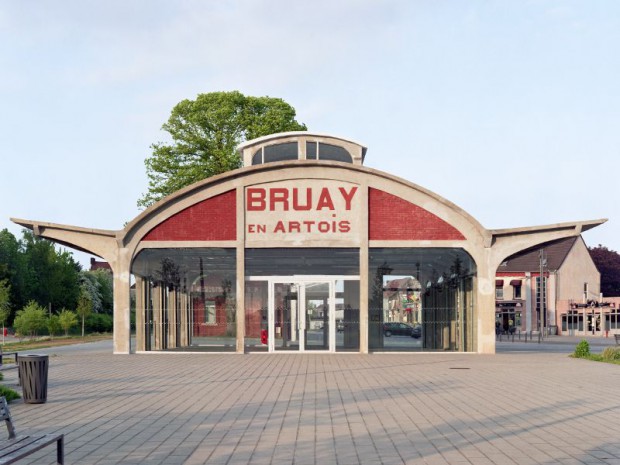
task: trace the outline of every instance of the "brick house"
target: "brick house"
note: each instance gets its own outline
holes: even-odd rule
[[[604,331],[616,332],[619,328],[615,301],[600,295],[600,275],[582,238],[578,236],[550,242],[517,253],[504,260],[497,269],[495,284],[496,294],[496,325],[504,332],[512,326],[515,331],[539,331],[541,325],[551,333],[582,335],[604,335]],[[543,286],[539,285],[541,274],[543,278]]]

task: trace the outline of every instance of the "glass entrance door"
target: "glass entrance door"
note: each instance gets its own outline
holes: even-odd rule
[[[330,298],[332,283],[324,282],[317,282],[313,283],[305,283],[303,287],[304,291],[303,301],[304,313],[306,319],[304,345],[305,350],[334,350],[330,343],[330,336],[333,331],[330,331],[333,325],[331,323],[331,303]]]
[[[327,280],[295,281],[291,279],[286,282],[271,282],[268,312],[268,341],[269,351],[335,351],[335,321],[333,309],[334,293],[334,282]]]
[[[264,351],[337,352],[341,351],[354,352],[359,351],[360,344],[359,323],[359,307],[360,293],[359,276],[341,275],[289,275],[287,276],[259,276],[246,278],[245,294],[245,345],[247,352]]]

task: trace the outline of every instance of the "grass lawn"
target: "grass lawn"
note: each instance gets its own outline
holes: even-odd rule
[[[6,352],[46,348],[59,346],[93,342],[110,339],[112,338],[112,334],[92,334],[84,337],[78,336],[72,336],[66,337],[62,336],[56,337],[52,339],[48,336],[34,339],[24,339],[23,341],[7,342],[1,345],[3,351]]]

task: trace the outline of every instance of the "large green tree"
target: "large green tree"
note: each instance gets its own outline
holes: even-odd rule
[[[8,284],[8,279],[3,279],[5,280],[0,280],[0,322],[4,335],[4,328],[9,320],[11,306],[10,305],[10,284]]]
[[[0,280],[6,279],[11,288],[10,297],[10,306],[12,309],[11,314],[25,305],[29,299],[25,292],[25,275],[24,254],[19,240],[10,232],[4,228],[0,233]],[[13,319],[9,317],[9,322]]]
[[[14,312],[25,307],[34,301],[46,309],[52,308],[55,312],[61,308],[75,308],[80,294],[80,274],[81,266],[73,258],[70,252],[58,248],[51,242],[45,239],[37,237],[30,231],[24,230],[22,236],[19,240],[6,229],[2,229],[0,233],[0,282],[4,282],[3,286],[9,288],[9,313],[6,321],[9,325],[14,320]],[[100,283],[102,296],[106,299],[103,307],[105,312],[111,307],[111,276],[102,276],[95,274],[93,280]]]
[[[92,304],[94,313],[98,313],[113,314],[113,276],[109,271],[101,269],[93,271],[82,271],[80,274],[80,285],[83,290],[88,293]]]
[[[597,247],[589,248],[590,254],[598,270],[601,274],[601,291],[603,295],[613,297],[620,296],[620,254],[617,252],[599,244]]]
[[[306,125],[295,121],[296,110],[280,98],[246,96],[237,91],[199,94],[195,100],[183,100],[174,107],[168,120],[161,128],[171,136],[171,143],[160,142],[152,145],[152,155],[145,160],[149,185],[148,191],[138,202],[138,206],[147,207],[162,198],[190,184],[215,175],[240,167],[241,161],[235,149],[238,144],[265,135],[288,131],[307,131]]]
[[[31,231],[25,231],[21,242],[24,255],[25,274],[24,285],[26,295],[46,308],[50,304],[54,310],[62,308],[75,308],[80,294],[79,274],[81,267],[73,258],[70,252],[57,250],[52,242],[35,236]]]
[[[100,269],[93,271],[87,271],[87,273],[92,274],[97,281],[99,294],[101,303],[101,307],[95,311],[98,313],[113,314],[113,278],[112,273],[104,269]]]

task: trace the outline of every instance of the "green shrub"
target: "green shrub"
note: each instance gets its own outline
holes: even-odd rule
[[[51,338],[59,332],[61,328],[58,315],[50,315],[47,320],[47,324],[48,334],[49,334]]]
[[[584,339],[585,340],[583,340],[577,344],[576,349],[575,347],[574,357],[579,358],[587,358],[591,355],[590,352],[590,347],[588,341]]]
[[[13,400],[21,398],[20,394],[13,390],[3,385],[0,385],[0,396],[4,396],[6,398],[7,402],[11,402]]]
[[[26,306],[17,312],[14,322],[15,331],[21,335],[29,335],[31,338],[36,336],[38,331],[45,329],[47,321],[47,314],[44,308],[39,305],[35,301],[31,300]]]
[[[608,347],[603,350],[602,354],[602,359],[606,361],[620,361],[620,347]]]
[[[65,336],[68,336],[70,329],[78,324],[78,318],[76,313],[69,310],[63,308],[59,315],[59,322],[61,326],[65,332]]]
[[[113,329],[113,319],[111,315],[98,313],[92,313],[86,317],[85,324],[87,332],[95,332],[102,333],[111,332]]]

